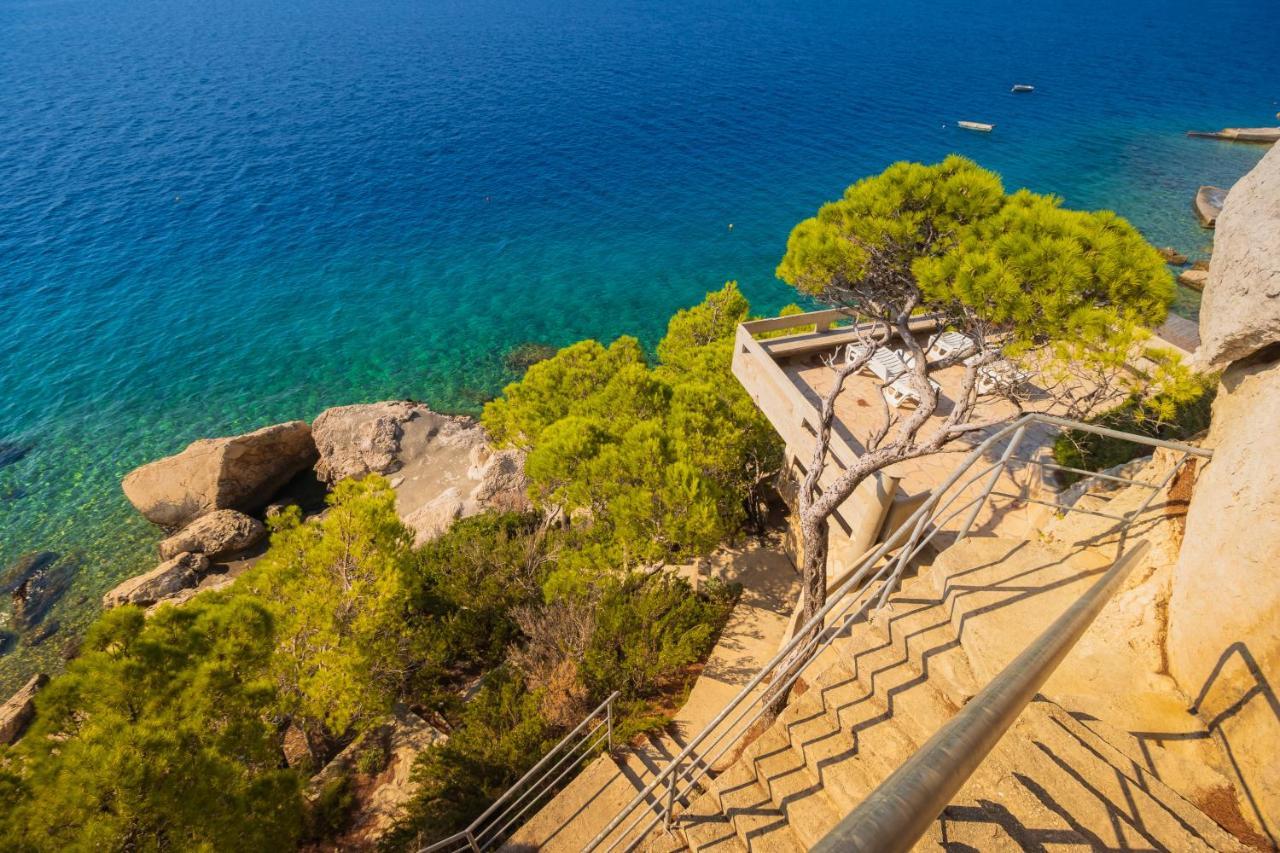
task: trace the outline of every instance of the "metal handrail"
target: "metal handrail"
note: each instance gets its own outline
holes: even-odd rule
[[[910,562],[928,546],[950,520],[969,509],[955,541],[966,537],[986,503],[993,495],[1000,476],[1013,463],[1030,462],[1013,456],[1029,426],[1037,424],[1086,432],[1179,452],[1184,455],[1137,509],[1123,516],[1109,516],[1125,527],[1141,515],[1189,456],[1212,458],[1211,451],[1185,444],[1141,436],[1049,415],[1028,414],[998,430],[977,444],[944,482],[935,488],[915,512],[864,558],[820,608],[743,688],[587,845],[584,851],[632,849],[660,822],[670,827],[677,806],[697,790],[699,781],[711,773],[717,761],[747,735],[754,725],[826,649],[873,606],[883,606]],[[948,500],[941,499],[1004,438],[1011,439],[998,460],[971,477]],[[969,486],[989,473],[982,493],[938,521]],[[1107,480],[1147,486],[1152,484],[1109,474]],[[1073,507],[1056,507],[1066,514],[1077,512],[1099,513]],[[883,584],[879,596],[866,595],[877,582]],[[777,677],[767,690],[755,692],[766,680]],[[1006,496],[1029,502],[1038,502],[1025,496]],[[882,564],[882,560],[896,548],[902,549]]]
[[[510,787],[464,829],[419,850],[418,853],[436,853],[469,850],[476,853],[499,845],[522,817],[548,793],[555,791],[560,782],[586,757],[592,755],[602,743],[610,751],[613,746],[613,706],[621,693],[615,691],[591,712],[535,765]],[[583,734],[589,723],[598,719],[597,723]],[[546,781],[557,771],[561,771],[550,781]]]
[[[910,850],[927,831],[1072,649],[1151,546],[1144,540],[1113,563],[1109,570],[986,686],[870,794],[812,849],[818,853],[857,851],[892,853]]]

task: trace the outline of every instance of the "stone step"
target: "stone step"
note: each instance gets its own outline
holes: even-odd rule
[[[1108,846],[1122,846],[1127,838],[1132,844],[1172,850],[1244,850],[1239,841],[1153,774],[1138,765],[1058,705],[1048,701],[1033,702],[1021,719],[1022,738],[1010,745],[1028,759],[1020,766],[1044,791],[1043,798],[1067,808],[1073,820],[1080,823]]]
[[[928,675],[920,671],[907,655],[900,651],[883,635],[864,621],[855,626],[851,636],[840,643],[848,650],[849,669],[862,689],[860,704],[870,702],[879,709],[880,718],[893,721],[915,744],[922,743],[956,713],[960,706],[930,683]]]
[[[772,804],[784,814],[796,837],[807,847],[811,847],[832,826],[838,821],[842,813],[824,793],[824,785],[806,762],[803,751],[793,748],[785,723],[772,727],[748,747],[743,760],[754,768],[757,782],[769,796]]]
[[[753,851],[779,851],[783,853],[799,852],[808,848],[795,836],[784,812],[773,803],[769,794],[758,783],[754,767],[749,760],[741,760],[711,783],[710,790],[691,805],[690,811],[697,815],[707,815],[709,809],[715,809],[731,823],[738,838],[747,849]],[[690,847],[695,846],[691,838]]]
[[[1217,743],[1199,718],[1187,711],[1189,700],[1163,693],[1129,693],[1110,700],[1095,696],[1062,695],[1053,697],[1073,718],[1093,731],[1140,768],[1152,774],[1238,837],[1252,836],[1254,829],[1242,810],[1241,799]],[[1124,720],[1123,727],[1115,721]]]
[[[838,813],[846,813],[857,805],[916,745],[886,717],[884,706],[870,696],[845,665],[841,664],[823,673],[806,693],[795,698],[779,717],[777,727],[786,737],[792,748],[802,757],[811,779],[820,785]]]
[[[1064,553],[1042,544],[989,537],[968,537],[938,557],[929,575],[936,593],[944,599],[954,631],[964,650],[977,681],[985,684],[1026,648],[1026,644],[1078,599],[1112,562],[1109,557],[1094,550],[1074,550]]]
[[[922,576],[904,578],[883,609],[872,613],[869,622],[877,635],[890,646],[899,659],[927,677],[931,685],[957,707],[963,706],[981,687],[950,621],[946,599],[935,591],[929,571]]]
[[[721,810],[718,798],[714,793],[709,792],[695,799],[679,817],[678,834],[683,837],[689,850],[713,853],[739,853],[748,849],[738,836],[731,821],[727,819]]]

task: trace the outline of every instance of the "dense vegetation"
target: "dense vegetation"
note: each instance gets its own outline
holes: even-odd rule
[[[739,530],[751,514],[753,492],[778,464],[780,451],[771,432],[728,373],[731,335],[748,306],[732,283],[673,319],[651,367],[637,341],[582,342],[530,367],[526,376],[486,409],[484,421],[497,440],[527,449],[536,510],[528,514],[487,514],[455,523],[444,536],[417,550],[396,515],[393,490],[381,476],[339,483],[323,516],[304,522],[295,509],[274,519],[267,555],[230,587],[146,618],[138,607],[123,607],[104,614],[89,633],[80,656],[39,695],[37,721],[17,745],[0,751],[0,850],[120,849],[274,850],[341,833],[353,788],[342,778],[306,797],[307,779],[329,755],[380,727],[397,703],[405,703],[451,736],[419,758],[420,792],[392,844],[462,826],[612,690],[621,691],[620,726],[624,734],[662,723],[661,713],[688,685],[691,665],[706,656],[733,602],[734,590],[712,583],[697,590],[656,564],[692,560]],[[317,755],[285,764],[281,743],[286,730],[301,733]],[[469,701],[461,697],[478,676],[483,678]]]
[[[1196,377],[1187,381],[1179,395],[1160,395],[1154,398],[1131,397],[1118,406],[1090,420],[1094,424],[1124,432],[1173,441],[1190,439],[1209,428],[1213,400],[1216,395],[1216,384],[1205,377]],[[1101,471],[1125,463],[1150,452],[1150,448],[1129,441],[1077,430],[1067,430],[1055,439],[1053,451],[1056,462],[1061,465],[1088,471]],[[1084,476],[1070,472],[1058,472],[1063,484],[1073,484]]]

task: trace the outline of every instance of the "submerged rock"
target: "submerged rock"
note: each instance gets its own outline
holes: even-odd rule
[[[0,745],[10,745],[16,741],[34,716],[35,710],[35,697],[38,692],[49,680],[46,674],[36,674],[8,700],[0,708]]]
[[[534,364],[550,359],[556,355],[557,349],[550,345],[532,342],[527,342],[518,345],[509,350],[504,358],[504,363],[509,370],[518,372],[526,370]]]
[[[28,575],[10,592],[14,627],[23,632],[31,630],[41,622],[53,606],[70,587],[79,564],[79,559],[72,557],[43,562],[38,569]]]
[[[128,474],[122,484],[126,497],[150,522],[176,529],[216,509],[255,510],[265,505],[277,491],[296,474],[315,462],[316,452],[309,426],[300,420],[263,428],[243,435],[195,441],[178,454],[143,465]]]
[[[1179,252],[1172,247],[1163,247],[1157,250],[1162,258],[1169,264],[1179,266],[1185,265],[1188,260],[1187,256]]]
[[[32,448],[30,444],[22,444],[10,441],[0,441],[0,468],[16,463],[28,455]]]
[[[49,551],[40,551],[26,554],[19,557],[0,573],[0,594],[12,593],[33,575],[55,562],[58,558],[59,554]]]
[[[125,604],[148,605],[164,600],[198,584],[202,574],[209,569],[209,559],[203,554],[182,553],[163,563],[151,571],[125,581],[104,595],[103,606],[107,609]]]
[[[266,535],[266,527],[259,521],[235,510],[223,509],[202,516],[177,533],[161,541],[158,546],[161,559],[171,559],[184,552],[205,554],[210,560],[219,560],[241,552],[259,543]]]

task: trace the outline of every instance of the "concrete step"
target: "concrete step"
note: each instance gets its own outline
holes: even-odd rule
[[[792,748],[802,756],[811,778],[822,786],[828,798],[839,813],[846,813],[853,808],[915,748],[915,744],[888,718],[884,706],[859,683],[844,663],[823,672],[806,693],[795,698],[779,717],[776,727],[786,734]]]
[[[896,592],[892,594],[884,609],[872,613],[869,621],[876,634],[889,645],[900,660],[927,676],[931,685],[957,707],[963,706],[982,686],[975,675],[950,621],[946,599],[935,591],[929,571],[922,575],[904,578]]]
[[[779,851],[783,853],[798,853],[808,848],[794,835],[784,812],[773,803],[769,793],[759,785],[753,764],[748,760],[741,760],[712,782],[709,791],[691,805],[690,810],[696,815],[707,815],[709,809],[716,809],[733,827],[737,837],[749,851]],[[695,828],[698,843],[702,843],[702,837]],[[686,837],[690,837],[690,846],[694,847],[694,840],[686,832]],[[715,830],[718,836],[723,830]]]

